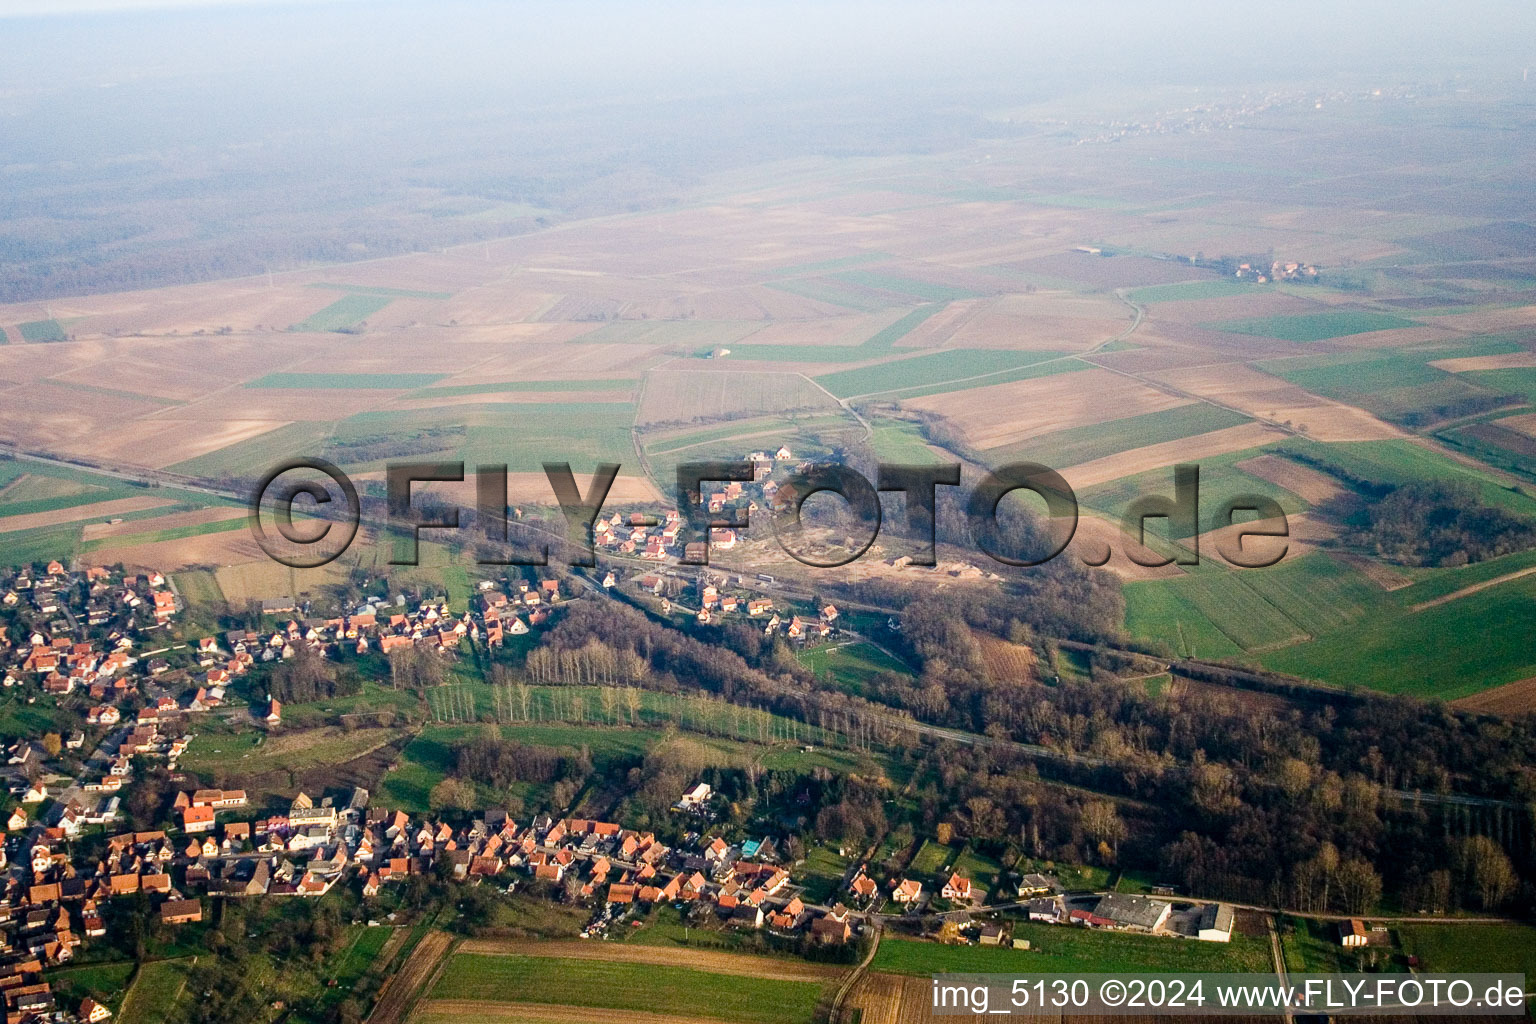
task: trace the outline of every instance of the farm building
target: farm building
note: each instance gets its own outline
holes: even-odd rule
[[[1140,896],[1117,893],[1108,893],[1102,897],[1095,911],[1095,916],[1108,920],[1111,927],[1150,932],[1155,931],[1165,923],[1170,913],[1170,904]]]
[[[1234,912],[1231,906],[1218,903],[1213,903],[1205,906],[1202,912],[1197,934],[1198,939],[1205,941],[1226,942],[1231,940],[1234,918]]]
[[[1364,947],[1368,941],[1367,929],[1361,919],[1351,919],[1340,924],[1340,944],[1345,947]]]

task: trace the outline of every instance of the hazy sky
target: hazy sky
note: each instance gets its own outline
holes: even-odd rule
[[[53,14],[14,21],[0,84],[20,89],[42,88],[73,72],[122,84],[119,76],[173,64],[237,67],[255,62],[328,80],[382,72],[403,83],[607,80],[624,88],[637,79],[767,87],[813,74],[836,79],[865,76],[922,82],[950,75],[1024,80],[1038,72],[1081,76],[1084,88],[1103,75],[1123,82],[1214,81],[1236,75],[1279,77],[1443,66],[1512,69],[1536,57],[1536,5],[1526,0],[1459,0],[1455,3],[1375,0],[1299,0],[1283,5],[1233,3],[1229,0],[990,0],[871,0],[705,3],[698,0],[587,0],[572,4],[457,0],[0,0],[0,15]]]

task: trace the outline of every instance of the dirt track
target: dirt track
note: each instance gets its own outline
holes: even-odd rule
[[[460,945],[458,952],[487,954],[569,958],[623,962],[633,962],[684,967],[710,972],[786,980],[824,981],[841,975],[847,969],[835,966],[810,964],[787,959],[762,957],[706,950],[659,946],[642,946],[605,942],[479,939],[466,941]]]

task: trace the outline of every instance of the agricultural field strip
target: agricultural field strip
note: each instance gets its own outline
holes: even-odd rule
[[[460,999],[429,999],[421,1002],[411,1017],[411,1024],[463,1024],[467,1021],[505,1022],[509,1024],[613,1024],[615,1011],[602,1007],[581,1007],[561,1004],[525,1003],[497,1003]],[[693,1013],[673,1014],[642,1010],[629,1009],[624,1011],[624,1020],[636,1024],[726,1024],[722,1019]]]
[[[512,1001],[691,1014],[704,1004],[713,1016],[746,1024],[801,1024],[810,1016],[830,978],[813,981],[786,980],[779,974],[764,976],[719,973],[679,964],[681,950],[661,949],[673,962],[659,963],[592,958],[536,957],[525,954],[484,954],[457,952],[450,956],[428,992],[430,998],[481,999],[494,1004]]]
[[[626,962],[680,966],[707,972],[784,980],[825,981],[842,976],[845,968],[774,957],[758,957],[747,954],[654,946],[566,941],[504,939],[467,939],[457,947],[456,953]]]
[[[1416,613],[1446,604],[1467,597],[1476,593],[1517,579],[1536,574],[1536,566],[1533,566],[1469,585],[1451,593],[1421,602],[1408,608],[1409,613]]]

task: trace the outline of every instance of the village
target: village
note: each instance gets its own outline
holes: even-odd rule
[[[413,815],[372,804],[367,790],[292,797],[285,806],[256,808],[244,790],[208,788],[176,769],[200,716],[217,715],[243,728],[282,730],[281,701],[236,697],[233,683],[254,670],[299,657],[417,649],[448,658],[464,644],[500,645],[545,624],[571,596],[568,581],[482,580],[466,613],[455,616],[440,597],[392,610],[375,601],[337,618],[281,618],[301,610],[279,600],[261,609],[271,628],[226,631],[222,636],[182,636],[179,599],[159,572],[128,574],[108,566],[72,571],[56,563],[15,572],[0,582],[0,661],[8,694],[31,703],[43,698],[77,707],[77,726],[13,743],[6,768],[14,797],[0,862],[9,872],[0,917],[0,983],[11,1022],[58,1012],[43,971],[74,959],[108,933],[112,901],[137,900],[163,929],[203,921],[211,900],[324,896],[339,885],[349,886],[366,906],[416,875],[591,906],[587,937],[611,937],[655,907],[670,904],[701,928],[749,929],[825,947],[853,944],[873,928],[899,927],[951,942],[1011,945],[1009,919],[1226,942],[1233,930],[1233,907],[1111,893],[1067,892],[1051,874],[1024,874],[1009,891],[984,892],[958,870],[935,877],[878,874],[861,861],[850,867],[830,902],[810,902],[775,836],[732,842],[711,830],[717,801],[708,782],[696,782],[672,806],[685,825],[676,844],[614,822],[538,813],[521,825],[494,808],[458,817]],[[836,634],[839,615],[829,603],[812,616],[781,617],[770,599],[736,597],[720,576],[703,576],[691,587],[701,624],[734,614],[802,643]],[[171,828],[118,832],[124,793],[150,764],[162,764],[178,785],[160,814]],[[679,578],[657,572],[634,581],[651,594],[680,593]],[[79,1020],[102,1021],[110,1010],[83,1002],[76,1010]],[[611,571],[600,586],[618,585]]]

